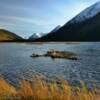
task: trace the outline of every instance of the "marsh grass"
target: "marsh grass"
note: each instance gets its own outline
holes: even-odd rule
[[[18,89],[17,87],[17,89],[9,84],[2,78],[0,78],[0,100],[100,100],[100,94],[99,90],[92,88],[94,89],[89,90],[87,89],[85,84],[83,82],[81,88],[77,87],[73,87],[69,85],[66,81],[62,81],[61,84],[57,84],[56,82],[48,83],[47,83],[41,79],[39,78],[34,79],[33,82],[30,83],[30,82],[24,80],[20,82],[20,85]]]

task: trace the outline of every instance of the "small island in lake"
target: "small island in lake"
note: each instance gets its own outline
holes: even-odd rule
[[[47,51],[46,54],[41,55],[39,54],[34,54],[34,53],[30,56],[34,58],[35,57],[50,57],[56,59],[54,58],[59,58],[73,60],[78,60],[79,59],[78,55],[72,52],[66,51],[62,51],[50,50],[51,51]]]

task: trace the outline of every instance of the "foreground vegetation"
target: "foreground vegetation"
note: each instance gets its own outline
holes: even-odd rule
[[[99,91],[95,89],[89,90],[88,91],[84,83],[82,83],[82,87],[81,88],[77,87],[76,88],[69,85],[68,84],[66,81],[62,81],[61,84],[56,84],[58,83],[54,82],[48,84],[44,81],[39,78],[34,79],[33,82],[30,83],[26,81],[22,81],[20,84],[19,88],[16,89],[16,88],[7,83],[4,79],[0,78],[0,100],[100,100],[100,95]]]

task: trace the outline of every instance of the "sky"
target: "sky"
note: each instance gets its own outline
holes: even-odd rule
[[[6,29],[19,35],[25,38],[27,38],[33,34],[36,33],[42,33],[40,32],[47,33],[49,32],[57,26],[60,25],[64,25],[66,23],[80,12],[91,5],[99,1],[100,0],[0,0],[0,28]]]

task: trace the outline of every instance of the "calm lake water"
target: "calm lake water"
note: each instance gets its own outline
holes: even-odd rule
[[[18,82],[21,78],[22,79],[32,80],[33,76],[36,75],[42,75],[46,77],[47,79],[52,80],[58,80],[62,78],[65,79],[74,85],[78,84],[81,80],[87,83],[89,83],[93,82],[98,86],[100,87],[100,42],[81,42],[83,43],[70,44],[62,43],[56,44],[58,43],[50,44],[36,44],[18,43],[0,43],[0,75],[4,77],[8,82],[14,85],[18,84]],[[32,54],[33,53],[43,54],[47,51],[51,49],[69,51],[71,51],[78,54],[80,59],[76,61],[61,59],[56,59],[54,60],[48,57],[44,58],[46,57],[34,58],[34,59],[30,57]]]

